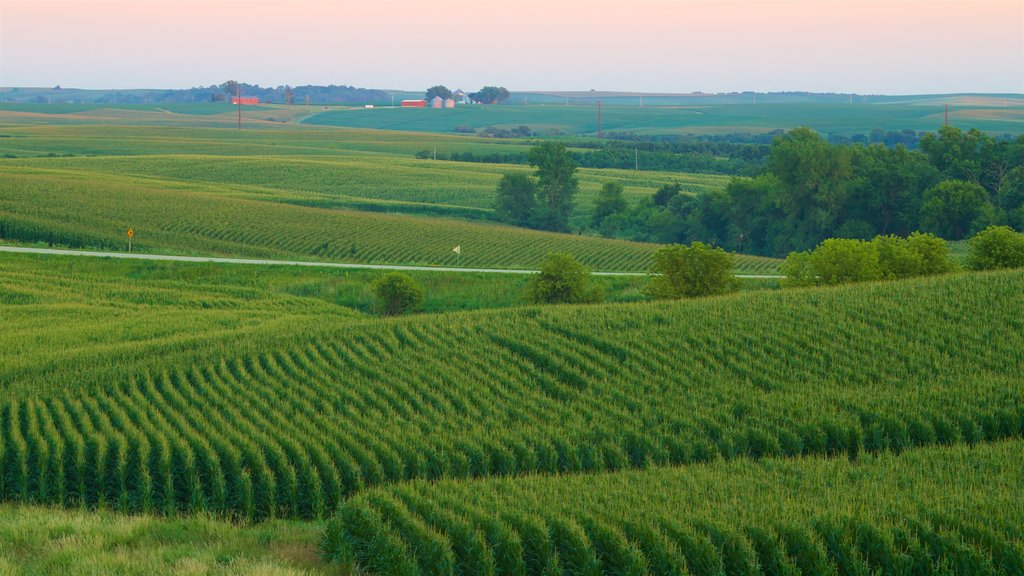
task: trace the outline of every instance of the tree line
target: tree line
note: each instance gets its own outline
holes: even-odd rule
[[[915,231],[930,232],[949,240],[961,240],[991,225],[1004,224],[1018,230],[1024,229],[1024,135],[1014,140],[998,140],[979,131],[945,127],[921,138],[918,152],[902,146],[832,144],[808,128],[797,128],[773,140],[762,171],[754,177],[733,179],[725,189],[692,195],[684,194],[678,185],[667,185],[635,205],[628,207],[615,185],[607,185],[596,202],[592,229],[604,236],[665,243],[703,241],[735,252],[779,256],[813,247],[828,237],[868,239],[880,234],[906,236]]]

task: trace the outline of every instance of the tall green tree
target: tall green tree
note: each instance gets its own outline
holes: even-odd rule
[[[832,231],[840,220],[845,204],[852,172],[852,155],[847,147],[831,145],[811,129],[801,127],[777,138],[773,144],[768,164],[770,170],[780,182],[779,195],[776,200],[786,215],[785,225],[790,233],[776,237],[775,251],[783,251],[812,244]]]
[[[534,147],[529,151],[528,158],[530,165],[536,167],[536,174],[538,178],[537,191],[538,202],[534,214],[534,226],[541,229],[564,232],[569,230],[569,217],[573,207],[573,198],[578,190],[578,181],[575,176],[575,163],[565,145],[559,142],[549,141]]]
[[[921,227],[924,231],[932,232],[948,240],[960,240],[977,231],[982,229],[993,221],[995,212],[988,199],[988,195],[984,188],[978,184],[959,180],[946,180],[924,192],[920,213]]]
[[[503,221],[522,226],[529,225],[535,209],[536,201],[536,183],[528,175],[520,173],[505,174],[498,184],[495,213],[497,217]]]
[[[595,202],[592,218],[592,226],[598,229],[606,218],[615,214],[620,214],[626,211],[627,206],[622,185],[616,182],[607,182],[602,187]]]

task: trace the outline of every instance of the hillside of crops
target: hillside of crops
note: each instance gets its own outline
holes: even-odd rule
[[[745,460],[632,472],[468,481],[414,482],[368,490],[345,502],[326,532],[324,546],[329,556],[349,566],[360,566],[373,573],[399,575],[511,574],[750,575],[959,574],[1012,575],[1024,573],[1024,466],[1024,442],[1019,439],[987,445],[928,448],[858,458]]]
[[[360,489],[403,480],[519,475],[543,472],[600,472],[751,457],[830,455],[857,459],[867,453],[960,442],[974,443],[1021,436],[1024,419],[1024,391],[1019,384],[1024,345],[1023,273],[1017,271],[827,289],[751,293],[678,303],[536,308],[365,321],[346,318],[282,319],[243,330],[238,338],[205,337],[183,346],[178,333],[165,342],[98,344],[77,354],[63,353],[62,340],[75,340],[39,324],[32,302],[6,305],[7,344],[35,328],[41,345],[18,352],[18,363],[0,376],[0,494],[3,500],[170,514],[202,511],[248,519],[275,517],[320,518]],[[76,321],[75,325],[88,337],[91,325]]]
[[[670,106],[602,106],[601,129],[606,133],[616,132],[649,135],[684,134],[755,133],[806,126],[826,134],[864,134],[874,129],[932,131],[944,124],[944,101],[914,103],[839,103],[701,104]],[[421,109],[407,108],[345,109],[322,111],[300,120],[306,124],[447,133],[468,127],[477,130],[490,127],[510,129],[526,125],[534,133],[544,134],[553,131],[563,134],[596,136],[598,132],[598,117],[596,101],[586,105],[540,105],[464,106],[451,109]],[[1024,109],[1020,97],[1008,99],[1006,105],[999,99],[952,108],[950,122],[954,125],[968,125],[989,132],[1021,134]]]
[[[436,205],[439,213],[450,207],[455,214],[459,209],[482,218],[488,217],[495,203],[495,190],[502,175],[510,172],[531,173],[530,167],[421,160],[408,156],[350,153],[331,157],[187,155],[116,157],[44,158],[0,161],[0,166],[14,166],[148,177],[186,182],[249,185],[282,191],[281,201],[328,207],[358,206],[376,200],[389,201],[377,203],[378,209],[401,210],[400,203]],[[632,203],[651,196],[661,186],[678,182],[684,193],[710,192],[723,189],[729,180],[727,176],[599,169],[579,169],[580,191],[576,198],[578,218],[587,219],[600,187],[608,181],[623,184],[626,198]],[[388,179],[379,177],[386,171]]]
[[[135,228],[134,249],[145,252],[248,256],[398,264],[455,265],[458,261],[451,248],[458,245],[463,249],[461,264],[468,267],[533,268],[550,251],[568,252],[595,270],[647,271],[656,245],[546,232],[467,221],[329,209],[282,203],[279,190],[221,185],[198,185],[189,181],[165,180],[13,166],[0,169],[0,238],[9,241],[119,250],[127,249],[126,229]],[[767,258],[739,256],[737,270],[747,272],[773,272],[779,261]]]

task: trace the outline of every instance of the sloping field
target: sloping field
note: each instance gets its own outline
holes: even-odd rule
[[[1019,369],[1024,359],[1022,271],[828,289],[746,294],[673,304],[532,308],[513,311],[439,315],[390,321],[300,320],[237,330],[244,338],[198,337],[183,354],[176,345],[97,346],[94,354],[63,355],[58,339],[19,354],[22,368],[4,371],[0,380],[0,495],[4,500],[164,513],[204,511],[247,518],[325,516],[347,495],[387,482],[559,472],[597,472],[751,457],[831,455],[859,458],[866,453],[963,442],[974,443],[1021,436],[1024,425],[1024,395]],[[38,325],[41,312],[30,304],[14,304],[5,319],[5,345]]]
[[[20,159],[3,161],[0,165],[91,172],[100,177],[105,174],[138,176],[200,184],[207,183],[255,186],[287,192],[280,195],[281,200],[328,207],[358,199],[437,205],[437,210],[475,208],[478,218],[487,217],[495,203],[495,191],[500,178],[507,173],[533,173],[529,167],[498,164],[468,163],[422,160],[413,157],[351,152],[327,157],[269,156],[169,155]],[[599,189],[605,182],[617,182],[623,185],[625,195],[631,203],[651,197],[661,185],[679,183],[685,193],[694,193],[723,189],[729,180],[728,176],[598,169],[579,169],[580,191],[576,199],[578,214],[588,216]],[[380,208],[385,209],[389,204],[381,203]]]
[[[344,503],[325,535],[325,548],[333,558],[383,574],[584,574],[745,575],[962,574],[1011,575],[1024,573],[1024,466],[1024,441],[1016,440],[974,447],[923,448],[896,455],[863,456],[854,462],[843,458],[719,462],[680,468],[655,468],[646,471],[469,481],[413,482],[365,491]]]
[[[569,252],[595,270],[647,271],[656,245],[528,230],[520,228],[456,220],[315,208],[281,203],[280,191],[245,188],[215,185],[200,186],[186,180],[172,181],[21,167],[0,168],[0,238],[23,242],[43,242],[66,246],[124,250],[127,246],[126,230],[132,226],[136,233],[134,248],[143,252],[226,255],[398,264],[454,265],[458,261],[451,248],[462,245],[462,264],[468,267],[534,268],[549,251]],[[746,272],[772,272],[779,260],[741,255],[736,269]]]

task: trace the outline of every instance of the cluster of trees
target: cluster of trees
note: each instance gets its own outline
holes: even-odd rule
[[[388,99],[388,93],[380,90],[374,90],[341,85],[316,86],[312,85],[293,87],[287,85],[274,87],[266,87],[229,80],[219,85],[173,92],[187,93],[182,96],[191,96],[193,100],[228,101],[240,91],[243,97],[257,97],[262,102],[272,102],[290,104],[305,103],[307,95],[311,103],[349,103],[378,102]],[[169,101],[188,101],[179,99]]]
[[[696,241],[691,246],[671,245],[663,247],[655,253],[649,281],[644,293],[651,299],[676,299],[724,294],[738,290],[741,282],[732,275],[735,256],[725,251]],[[526,301],[535,304],[564,303],[594,303],[603,301],[604,293],[601,287],[590,284],[590,271],[569,254],[553,253],[547,256],[541,266],[540,273],[532,278],[526,289]]]
[[[832,145],[810,129],[798,128],[773,141],[762,173],[753,178],[736,178],[723,190],[694,195],[683,195],[677,186],[665,186],[645,201],[595,220],[594,226],[602,235],[657,242],[686,242],[701,240],[733,251],[778,256],[810,248],[828,237],[866,239],[879,235],[907,235],[919,229],[952,240],[963,239],[995,223],[1024,230],[1024,136],[1013,140],[997,140],[978,131],[946,127],[921,139],[919,152],[904,147]]]
[[[509,99],[510,95],[509,91],[504,87],[486,86],[480,90],[466,95],[472,101],[483,104],[501,104],[505,102]],[[438,85],[430,87],[426,90],[425,97],[428,101],[436,97],[444,99],[452,98],[454,94],[450,89],[443,85]]]
[[[827,239],[810,251],[790,253],[781,268],[786,277],[785,286],[833,285],[854,282],[897,279],[946,273],[956,270],[959,266],[950,257],[948,246],[945,241],[931,234],[916,232],[905,238],[889,235],[876,237],[869,241],[854,239]],[[970,239],[967,264],[970,269],[983,270],[1024,267],[1024,235],[1004,226],[990,226]]]
[[[506,174],[500,181],[497,189],[496,218],[513,224],[546,230],[564,232],[569,232],[569,217],[573,207],[573,199],[578,189],[578,181],[575,175],[576,166],[564,143],[549,141],[532,148],[527,156],[529,164],[537,168],[535,178],[519,173]]]

